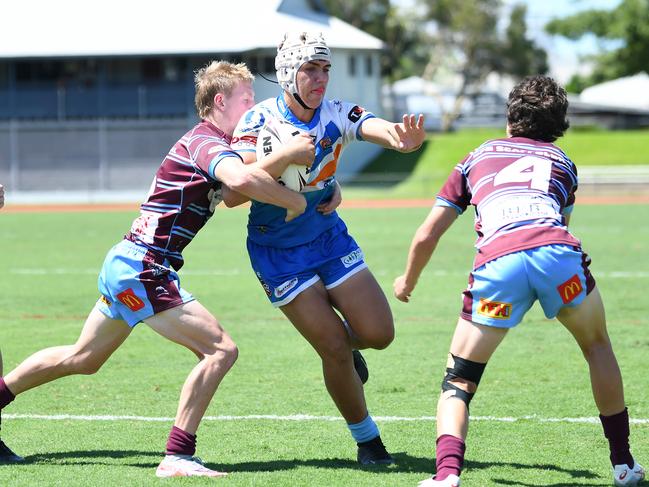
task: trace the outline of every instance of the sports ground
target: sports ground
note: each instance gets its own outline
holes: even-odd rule
[[[240,347],[239,360],[221,386],[198,433],[198,453],[208,466],[230,472],[226,479],[175,479],[178,484],[244,486],[411,486],[432,473],[436,398],[473,251],[472,217],[467,214],[444,236],[409,305],[392,298],[391,282],[402,270],[411,236],[428,211],[429,201],[356,202],[349,200],[340,210],[390,301],[395,318],[397,337],[387,350],[365,352],[371,374],[366,390],[369,407],[397,464],[386,468],[360,468],[355,461],[355,445],[324,388],[318,357],[278,310],[271,308],[248,263],[244,242],[246,211],[219,209],[202,233],[186,250],[186,264],[180,273],[183,285],[218,317]],[[140,325],[96,376],[65,378],[22,395],[3,412],[3,439],[27,459],[23,465],[0,467],[0,485],[22,486],[153,485],[166,482],[154,476],[175,411],[180,386],[195,360],[193,355]],[[463,481],[465,485],[583,486],[610,485],[607,450],[591,395],[585,362],[567,332],[557,322],[546,320],[536,305],[520,326],[511,332],[490,362],[471,407],[472,417]],[[37,349],[75,341],[85,316],[97,298],[96,277],[107,249],[127,231],[138,205],[97,206],[79,211],[10,206],[1,215],[0,344],[8,370]],[[607,306],[609,330],[625,380],[626,400],[631,416],[632,453],[640,460],[649,458],[649,404],[646,383],[646,354],[649,349],[646,289],[649,284],[649,252],[648,199],[640,196],[607,200],[582,196],[570,224],[594,262],[591,266]]]

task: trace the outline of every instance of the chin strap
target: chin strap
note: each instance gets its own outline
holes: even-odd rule
[[[315,110],[315,109],[308,106],[307,106],[301,98],[298,93],[293,93],[292,95],[296,100],[304,109],[309,110]]]

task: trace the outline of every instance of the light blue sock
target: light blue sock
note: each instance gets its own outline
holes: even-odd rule
[[[366,442],[375,438],[379,436],[379,430],[376,424],[368,413],[364,420],[358,423],[352,424],[347,425],[355,441],[358,443]]]

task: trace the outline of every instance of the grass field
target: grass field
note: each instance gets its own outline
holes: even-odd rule
[[[410,238],[428,209],[346,209],[340,210],[391,302],[397,329],[396,341],[386,350],[365,352],[371,376],[366,388],[369,407],[398,463],[388,468],[369,469],[356,466],[354,442],[324,389],[318,358],[278,310],[271,308],[249,267],[244,245],[245,210],[220,210],[186,252],[186,266],[181,270],[182,284],[218,316],[240,347],[239,361],[223,382],[198,433],[198,453],[209,466],[232,472],[226,479],[183,479],[160,481],[153,475],[174,416],[179,389],[195,359],[191,353],[162,339],[141,324],[96,376],[65,378],[20,395],[4,412],[3,439],[27,460],[22,466],[0,466],[0,486],[190,485],[257,486],[412,486],[433,472],[435,402],[472,255],[471,216],[464,216],[442,241],[409,305],[392,299],[391,281],[401,272]],[[463,486],[601,486],[610,485],[608,454],[590,392],[585,362],[566,331],[555,322],[546,320],[536,305],[521,326],[512,331],[487,367],[480,390],[474,399]],[[97,213],[0,213],[0,344],[7,371],[39,348],[73,342],[97,296],[96,277],[106,251],[129,228],[134,212]],[[578,206],[572,219],[574,230],[593,259],[593,271],[607,306],[610,332],[625,379],[627,403],[633,418],[632,439],[634,456],[649,464],[649,407],[646,366],[649,344],[646,290],[649,285],[649,228],[646,224],[647,205],[628,206]]]

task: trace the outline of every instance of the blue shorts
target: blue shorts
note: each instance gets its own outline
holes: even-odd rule
[[[195,299],[192,295],[181,288],[178,274],[170,268],[169,262],[157,254],[142,246],[127,240],[123,240],[112,248],[107,254],[98,279],[98,288],[102,295],[95,306],[109,318],[123,320],[131,327],[144,320],[162,311],[179,306]]]
[[[362,250],[348,232],[344,223],[340,220],[335,226],[319,235],[316,239],[306,244],[288,248],[281,248],[258,245],[248,239],[247,244],[251,265],[267,296],[275,308],[288,304],[300,293],[321,279],[327,289],[334,288],[361,270],[367,268]]]
[[[468,287],[463,293],[463,301],[462,318],[480,324],[502,328],[510,328],[516,326],[538,298],[546,318],[555,318],[562,307],[579,305],[595,286],[595,281],[588,269],[591,259],[580,249],[565,245],[549,245],[508,254],[489,262],[470,273]]]

